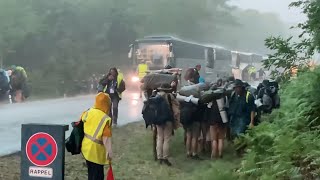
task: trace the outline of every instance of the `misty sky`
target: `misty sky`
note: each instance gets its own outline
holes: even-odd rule
[[[274,12],[280,15],[281,19],[287,22],[291,23],[295,23],[300,22],[304,20],[304,16],[300,14],[300,10],[296,9],[289,9],[288,6],[290,3],[296,1],[294,0],[230,0],[232,5],[236,5],[244,9],[256,9],[263,12]]]

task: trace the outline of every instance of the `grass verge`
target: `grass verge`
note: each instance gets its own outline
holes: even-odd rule
[[[202,161],[198,161],[187,159],[185,155],[182,134],[182,130],[177,131],[172,140],[170,149],[172,158],[170,159],[173,163],[173,167],[169,167],[161,165],[153,160],[151,130],[146,130],[143,122],[129,124],[120,128],[114,129],[113,136],[114,161],[113,168],[116,180],[178,180],[182,179],[187,180],[191,180],[195,179],[200,180],[229,180],[236,179],[231,172],[240,165],[240,159],[233,155],[233,149],[229,146],[227,147],[224,159],[220,160],[212,160],[206,159]],[[85,180],[87,177],[87,170],[84,164],[84,161],[81,155],[72,156],[68,152],[66,155],[66,164],[65,168],[66,172],[66,180]],[[0,158],[0,179],[7,180],[18,180],[20,175],[20,156],[16,154],[14,155]]]

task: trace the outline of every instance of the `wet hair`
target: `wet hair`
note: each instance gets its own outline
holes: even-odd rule
[[[108,73],[106,77],[108,78],[113,75],[110,73]]]
[[[228,79],[229,82],[235,81],[235,78],[232,76],[231,75]]]
[[[115,71],[116,75],[118,75],[118,71],[117,68],[113,67],[114,68],[110,68],[109,72],[110,74],[112,70]]]
[[[172,69],[172,66],[168,65],[167,65],[163,68],[166,69]]]

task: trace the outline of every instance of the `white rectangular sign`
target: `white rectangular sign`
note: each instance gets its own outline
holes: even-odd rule
[[[53,174],[53,170],[52,168],[40,167],[35,167],[31,166],[30,168],[29,166],[29,176],[34,177],[50,178],[52,178]]]

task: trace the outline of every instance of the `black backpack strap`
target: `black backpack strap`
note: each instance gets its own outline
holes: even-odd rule
[[[172,104],[171,99],[172,101],[171,96],[169,92],[167,95],[167,97],[171,111],[173,112]]]
[[[168,93],[168,100],[171,112],[172,112],[173,117],[172,117],[174,121],[174,114],[173,116],[174,113],[172,105],[172,101],[171,103],[172,100],[171,95],[172,94]]]

